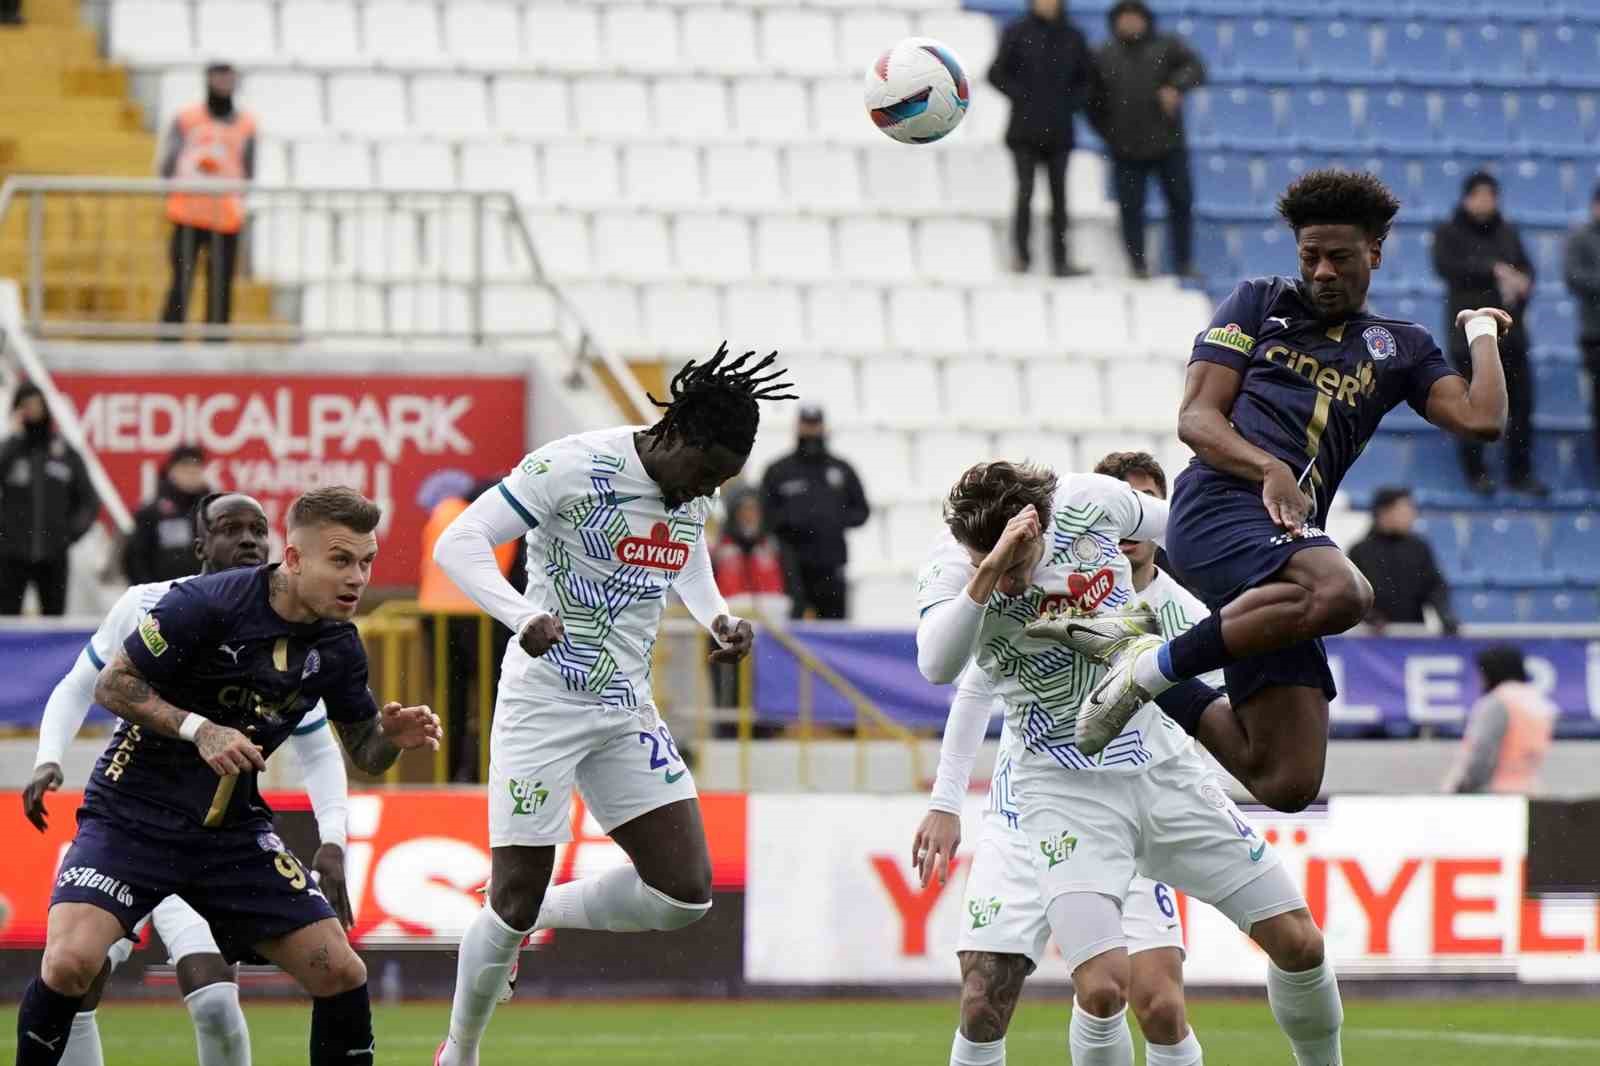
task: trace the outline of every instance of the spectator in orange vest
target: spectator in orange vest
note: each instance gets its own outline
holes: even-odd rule
[[[1548,752],[1558,711],[1530,682],[1522,653],[1517,648],[1503,645],[1486,648],[1476,657],[1484,692],[1471,711],[1459,761],[1445,781],[1444,791],[1462,793],[1530,794],[1537,788],[1539,771]]]
[[[185,321],[199,253],[206,252],[208,267],[206,322],[225,325],[231,317],[231,297],[240,231],[244,220],[244,197],[238,193],[173,192],[167,197],[166,214],[174,226],[170,249],[172,280],[162,316],[163,323],[175,325]],[[233,99],[239,77],[230,63],[211,63],[205,70],[206,100],[182,109],[167,132],[160,160],[160,177],[171,179],[251,180],[254,174],[257,123],[252,115],[236,108]]]
[[[776,540],[765,530],[760,496],[756,490],[746,489],[729,496],[729,518],[712,554],[712,563],[717,585],[729,602],[730,608],[740,615],[776,619],[786,616],[788,609],[780,552]]]

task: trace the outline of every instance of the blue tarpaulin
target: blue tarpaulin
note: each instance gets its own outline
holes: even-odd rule
[[[36,728],[50,693],[58,681],[65,675],[91,635],[91,630],[0,628],[0,706],[0,727]],[[90,724],[107,725],[110,715],[96,707],[91,713]]]

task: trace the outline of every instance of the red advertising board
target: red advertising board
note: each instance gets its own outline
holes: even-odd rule
[[[57,376],[56,384],[75,407],[86,437],[131,509],[151,495],[163,456],[179,444],[198,443],[209,455],[208,477],[215,489],[248,492],[266,505],[275,534],[281,534],[283,513],[298,493],[327,484],[347,485],[380,502],[385,512],[375,584],[408,585],[417,582],[419,538],[426,515],[417,502],[418,488],[433,474],[454,468],[476,479],[499,476],[526,452],[525,380],[517,377],[345,376],[218,374],[158,374],[118,375],[70,373]]]
[[[490,867],[485,790],[464,787],[363,792],[351,795],[346,863],[347,881],[356,922],[351,935],[357,946],[456,942],[481,905],[477,890],[487,879]],[[50,829],[41,835],[19,820],[20,793],[0,791],[0,808],[11,811],[7,862],[0,865],[0,949],[41,947],[54,876],[75,832],[75,814],[83,793],[66,791],[49,794]],[[746,874],[746,797],[741,794],[707,794],[700,799],[713,865],[713,884],[719,890],[742,890]],[[573,809],[573,841],[557,848],[555,878],[558,883],[591,875],[627,861],[620,848],[604,835],[578,802]],[[307,806],[303,794],[267,795],[280,812]]]

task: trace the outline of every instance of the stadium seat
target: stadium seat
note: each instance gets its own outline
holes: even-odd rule
[[[472,310],[468,287],[464,285],[428,285],[400,284],[388,289],[387,309],[389,329],[409,335],[451,334],[460,336],[471,331]]]
[[[779,203],[782,189],[776,149],[760,146],[721,146],[707,149],[705,156],[704,174],[710,202],[738,209],[772,207]]]
[[[995,192],[1014,186],[1014,164],[1009,152],[999,143],[966,145],[960,152],[942,153],[944,168],[942,184],[947,207],[966,213],[997,217],[1009,215],[1010,199]],[[1041,182],[1036,184],[1034,205],[1036,211],[1048,211],[1048,191]],[[1072,212],[1075,164],[1069,161],[1068,178],[1068,210]]]
[[[512,70],[520,68],[525,62],[523,51],[524,35],[518,6],[496,1],[453,0],[442,7],[445,50],[462,67],[479,70]]]
[[[730,214],[685,214],[677,216],[673,237],[679,271],[685,277],[725,282],[746,280],[751,276],[753,264],[749,221],[744,217]]]
[[[371,61],[360,47],[356,5],[338,0],[284,0],[279,9],[280,32],[283,58],[299,65],[314,67],[344,68],[362,65]]]
[[[880,282],[904,276],[909,264],[913,262],[910,227],[906,222],[888,218],[846,218],[839,222],[835,238],[841,277]]]
[[[240,81],[239,104],[256,115],[264,132],[275,137],[291,137],[321,134],[326,130],[326,118],[324,113],[322,80],[315,75],[301,72],[263,71]],[[260,167],[258,158],[258,181]]]
[[[554,331],[557,313],[553,298],[548,291],[531,288],[525,284],[495,284],[485,286],[483,294],[483,327],[491,333],[514,336],[520,334],[547,334]]]
[[[733,132],[743,140],[776,143],[784,143],[794,140],[795,128],[808,129],[808,95],[804,83],[797,80],[768,78],[741,78],[734,82],[732,101],[734,119]]]
[[[1478,580],[1480,576],[1468,566],[1468,556],[1460,522],[1450,512],[1431,512],[1419,517],[1413,532],[1429,543],[1440,571],[1451,585]],[[1378,480],[1374,487],[1395,482]],[[1358,462],[1351,475],[1362,465]],[[1343,485],[1351,484],[1348,477]],[[1382,438],[1381,433],[1373,443]],[[1341,495],[1346,490],[1341,486]]]
[[[786,281],[825,281],[836,276],[833,257],[831,228],[825,220],[802,216],[768,216],[756,219],[756,275]]]
[[[974,11],[929,11],[918,17],[916,29],[919,35],[932,37],[947,44],[960,58],[970,81],[984,78],[994,58],[998,41],[997,28],[992,18]],[[851,58],[855,65],[864,65],[864,61]]]
[[[860,107],[859,78],[863,76],[868,65],[880,54],[905,37],[911,35],[912,27],[909,17],[903,13],[863,8],[843,12],[838,19],[839,53],[856,85],[855,106]]]
[[[1104,362],[1087,358],[1030,362],[1023,368],[1025,404],[1029,422],[1044,427],[1074,429],[1102,424],[1106,407]]]
[[[459,137],[486,134],[490,132],[487,84],[482,76],[433,75],[423,74],[411,79],[412,121],[416,131],[443,136]]]
[[[329,124],[334,130],[357,135],[402,136],[411,130],[404,83],[398,75],[380,73],[349,73],[330,75],[327,86]]]
[[[1460,150],[1489,152],[1512,141],[1513,135],[1502,92],[1448,91],[1441,95],[1441,129],[1447,142]]]
[[[113,59],[148,63],[195,62],[195,48],[192,38],[189,5],[181,0],[115,0],[110,9],[108,32],[108,52]]]
[[[602,67],[598,11],[591,7],[576,5],[543,4],[527,7],[524,12],[525,54],[535,68],[562,71],[581,71],[598,69]]]
[[[896,214],[925,215],[936,212],[946,202],[937,158],[931,153],[899,151],[899,146],[887,145],[881,148],[869,149],[863,153],[865,190],[868,205],[878,210]]]
[[[546,195],[555,203],[579,206],[609,206],[621,199],[620,176],[616,151],[608,146],[572,143],[551,143],[543,148],[544,187]]]
[[[647,281],[665,280],[683,275],[676,267],[665,217],[654,213],[637,213],[599,212],[592,219],[593,270],[604,280]]]
[[[1566,151],[1590,146],[1593,129],[1592,106],[1587,117],[1578,93],[1559,90],[1520,93],[1515,131],[1519,142],[1548,151]],[[1592,70],[1600,70],[1597,64]]]
[[[1378,147],[1396,149],[1427,145],[1435,139],[1426,96],[1418,90],[1396,88],[1387,90],[1376,89],[1366,93],[1366,130],[1368,138]]]
[[[864,144],[881,145],[882,138],[862,105],[861,86],[855,79],[819,79],[812,84],[810,113],[813,119],[815,132],[822,140],[846,144],[860,145]],[[957,135],[962,135],[962,128],[958,128]]]
[[[1030,285],[1006,285],[976,289],[972,294],[973,341],[977,349],[997,357],[1049,357],[1059,354],[1060,349],[1052,342],[1045,291]]]
[[[1474,586],[1467,586],[1455,590],[1452,600],[1452,606],[1461,622],[1476,625],[1502,625],[1515,624],[1523,621],[1524,616],[1515,593],[1502,589],[1490,589]]]
[[[802,76],[819,76],[839,72],[840,58],[836,51],[835,17],[824,12],[775,8],[761,13],[759,35],[763,68],[782,74]],[[852,62],[864,64],[865,60],[855,60],[852,56]]]
[[[1105,413],[1110,424],[1171,435],[1176,435],[1178,414],[1183,394],[1185,370],[1182,364],[1169,360],[1147,362],[1117,359],[1107,362],[1107,403]]]
[[[937,420],[944,408],[936,364],[926,360],[865,360],[860,364],[861,404],[863,416],[877,424],[901,426],[927,426]]]
[[[1286,115],[1295,143],[1314,149],[1333,149],[1360,141],[1349,96],[1345,90],[1335,87],[1313,87],[1293,89],[1287,102]]]
[[[556,138],[568,134],[571,128],[571,112],[567,79],[558,77],[520,77],[500,76],[492,79],[491,89],[495,127],[508,135],[538,138]]]
[[[1354,507],[1361,508],[1369,506],[1372,495],[1378,488],[1388,485],[1409,483],[1413,480],[1409,474],[1411,443],[1409,435],[1393,433],[1377,433],[1369,442],[1342,482],[1339,491]]]
[[[1424,206],[1438,221],[1448,217],[1454,212],[1460,197],[1462,184],[1467,175],[1476,170],[1488,168],[1492,161],[1483,158],[1463,157],[1446,157],[1437,159],[1423,159],[1420,164],[1420,183],[1419,190]]]
[[[261,186],[270,187],[280,187],[290,184],[290,170],[288,160],[288,146],[286,142],[269,137],[262,137],[257,143],[254,180]]]
[[[657,208],[692,208],[704,205],[699,152],[688,146],[640,143],[625,145],[622,151],[623,183],[629,203]]]
[[[889,299],[889,327],[893,346],[908,353],[933,356],[944,354],[967,354],[971,349],[968,330],[966,301],[962,289],[918,284],[892,288]]]
[[[620,74],[633,78],[641,74],[675,72],[681,67],[678,14],[669,8],[657,6],[608,5],[604,8],[601,23],[601,52],[608,66]]]
[[[696,7],[685,11],[681,19],[682,51],[684,63],[692,69],[715,74],[754,73],[760,68],[753,13],[730,8]]]
[[[576,132],[595,139],[625,141],[642,136],[652,129],[647,84],[639,78],[606,76],[588,76],[575,79],[572,88]]]
[[[1300,35],[1293,22],[1286,19],[1265,17],[1240,21],[1235,25],[1233,47],[1237,63],[1242,63],[1254,77],[1280,77],[1303,74],[1306,64],[1306,58],[1301,44]]]
[[[1251,276],[1284,274],[1294,271],[1294,249],[1293,236],[1281,223],[1249,225],[1241,229],[1241,255],[1245,273]]]
[[[1206,213],[1247,211],[1256,207],[1263,202],[1263,191],[1260,186],[1258,166],[1248,157],[1236,151],[1198,151],[1193,158],[1192,168],[1197,208]]]
[[[943,395],[951,401],[950,412],[957,424],[963,421],[993,424],[997,416],[1010,417],[1023,408],[1023,395],[1017,365],[1013,362],[996,358],[980,359],[965,358],[947,361],[943,367]],[[975,297],[974,325],[981,327],[983,319]]]
[[[793,145],[784,151],[785,184],[788,202],[795,207],[823,211],[850,210],[862,203],[862,185],[855,151],[842,148],[811,145]]]
[[[1433,235],[1431,228],[1414,226],[1395,226],[1384,244],[1384,259],[1382,271],[1386,277],[1412,278],[1431,275],[1433,271],[1432,255]]]
[[[1332,85],[1369,83],[1377,81],[1369,25],[1363,21],[1334,17],[1313,19],[1307,29],[1306,68],[1319,79]]]
[[[1471,517],[1467,548],[1471,566],[1488,583],[1497,587],[1534,585],[1551,580],[1553,576],[1545,562],[1544,537],[1538,521],[1531,516],[1510,514],[1506,515],[1475,515]]]
[[[305,330],[322,333],[352,332],[371,333],[384,330],[387,323],[386,310],[383,290],[379,286],[353,283],[322,283],[308,286],[303,290],[301,305],[301,324]]]
[[[347,140],[296,141],[292,158],[293,179],[296,184],[309,187],[348,188],[362,188],[373,184],[370,149],[366,143]]]
[[[1207,142],[1223,149],[1277,140],[1277,118],[1271,97],[1266,91],[1254,87],[1236,86],[1226,87],[1216,86],[1199,92],[1203,94],[1196,109],[1199,122],[1206,135]]]
[[[996,276],[994,231],[988,224],[970,220],[929,218],[915,224],[915,232],[918,269],[923,276],[944,282],[973,284],[989,281]]]
[[[1461,73],[1480,82],[1516,83],[1525,79],[1524,59],[1520,28],[1515,24],[1490,18],[1468,20],[1459,26],[1459,53],[1456,57]]]
[[[707,348],[707,324],[722,321],[719,293],[713,286],[679,283],[644,286],[643,291],[643,322],[654,349],[664,354],[679,356],[705,356]]]
[[[1529,590],[1527,594],[1529,621],[1550,624],[1584,625],[1593,626],[1600,617],[1600,605],[1592,588],[1576,588],[1569,590],[1561,589],[1547,590],[1537,589]]]
[[[1568,19],[1535,25],[1531,28],[1534,35],[1531,56],[1536,69],[1548,77],[1565,84],[1591,86],[1595,84],[1600,66],[1600,30],[1593,24]]]
[[[871,286],[830,284],[816,286],[806,293],[808,332],[814,345],[821,351],[854,354],[865,352],[881,352],[889,347],[886,319],[886,300],[883,290]]]
[[[321,279],[330,276],[333,266],[332,220],[327,213],[302,210],[296,207],[269,208],[252,211],[251,238],[248,245],[255,278],[262,281],[292,283]]]
[[[364,40],[367,53],[384,66],[392,68],[421,68],[446,66],[450,62],[443,49],[440,33],[439,9],[434,4],[407,0],[373,0],[364,7]]]
[[[846,531],[845,536],[851,575],[878,572],[891,568],[893,564],[887,551],[886,519],[873,515],[865,525]]]
[[[1435,83],[1450,76],[1456,68],[1456,58],[1452,49],[1446,23],[1431,20],[1410,19],[1380,24],[1380,49],[1377,56],[1379,65],[1400,78]]]
[[[1026,460],[1046,465],[1056,470],[1076,470],[1085,468],[1078,460],[1075,438],[1061,434],[1028,429],[1003,430],[997,435],[995,456],[1015,462]]]
[[[1058,351],[1097,358],[1114,358],[1126,351],[1133,328],[1125,289],[1086,283],[1053,286],[1050,292],[1053,332]]]
[[[917,434],[912,443],[913,468],[915,477],[913,484],[927,499],[938,499],[946,495],[959,477],[975,462],[990,455],[991,442],[987,434],[940,429]],[[930,508],[928,512],[928,524],[923,543],[928,544],[939,533],[940,525],[937,510]]]
[[[1129,293],[1133,326],[1131,341],[1135,348],[1154,358],[1185,363],[1192,348],[1195,336],[1205,328],[1213,310],[1210,301],[1197,292],[1181,290],[1175,292],[1142,286],[1131,289]]]
[[[195,5],[196,47],[200,53],[209,56],[226,56],[229,61],[243,65],[269,63],[276,59],[279,51],[273,9],[263,0],[232,0],[227,4],[201,3]]]
[[[1526,313],[1526,323],[1531,342],[1535,344],[1558,344],[1567,342],[1576,335],[1576,308],[1571,300],[1558,297],[1536,290],[1536,294]]]
[[[691,143],[708,143],[727,139],[732,124],[727,85],[723,81],[706,78],[673,78],[656,80],[652,88],[653,107],[650,113],[654,134],[670,139]]]
[[[889,558],[895,566],[915,573],[924,565],[940,531],[937,513],[923,499],[912,502],[901,502],[887,509],[885,524]],[[908,495],[909,480],[894,487],[895,496],[903,501]],[[915,603],[913,599],[906,608],[908,614],[914,610]],[[868,499],[873,498],[869,488]]]
[[[656,347],[645,331],[639,291],[636,286],[590,282],[567,285],[563,290],[604,346],[615,352],[654,352]]]
[[[1589,513],[1557,516],[1552,521],[1551,555],[1556,570],[1567,576],[1573,582],[1590,586],[1600,585],[1600,527],[1600,523]]]
[[[391,189],[420,189],[446,191],[458,188],[460,184],[453,146],[442,142],[408,139],[391,139],[377,143],[376,176],[379,187]]]
[[[745,281],[724,288],[721,334],[726,335],[733,351],[760,350],[763,355],[780,343],[804,350],[810,345],[804,331],[804,318],[799,290],[787,285]]]
[[[1560,165],[1553,159],[1522,158],[1506,160],[1500,171],[1501,193],[1505,214],[1524,227],[1541,224],[1562,225],[1569,217],[1569,201]]]
[[[807,356],[786,360],[798,392],[808,402],[817,402],[822,404],[830,421],[840,425],[848,425],[857,422],[860,416],[860,406],[857,363],[854,359]],[[744,347],[757,342],[753,336]]]

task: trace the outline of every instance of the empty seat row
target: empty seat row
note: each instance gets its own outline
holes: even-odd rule
[[[1432,543],[1441,568],[1451,580],[1515,587],[1562,582],[1588,586],[1600,585],[1600,554],[1593,549],[1600,534],[1600,525],[1592,515],[1513,513],[1502,514],[1446,513],[1424,523],[1419,531]]]
[[[760,12],[707,4],[682,8],[642,5],[519,4],[496,0],[368,0],[364,3],[335,0],[204,0],[112,0],[108,43],[113,56],[137,65],[166,64],[223,55],[240,64],[284,63],[335,68],[374,65],[386,68],[591,71],[829,74],[864,70],[876,55],[901,38],[918,33],[946,40],[977,73],[986,68],[995,48],[995,28],[989,17],[952,9],[915,14],[893,10],[839,12],[782,8]]]
[[[508,337],[551,334],[556,328],[557,314],[550,291],[524,283],[489,284],[481,289],[481,305],[474,306],[474,288],[464,284],[404,284],[386,285],[321,281],[298,287],[301,328],[323,335],[354,334],[371,335],[381,333],[419,338],[431,335],[465,337],[480,332]]]

